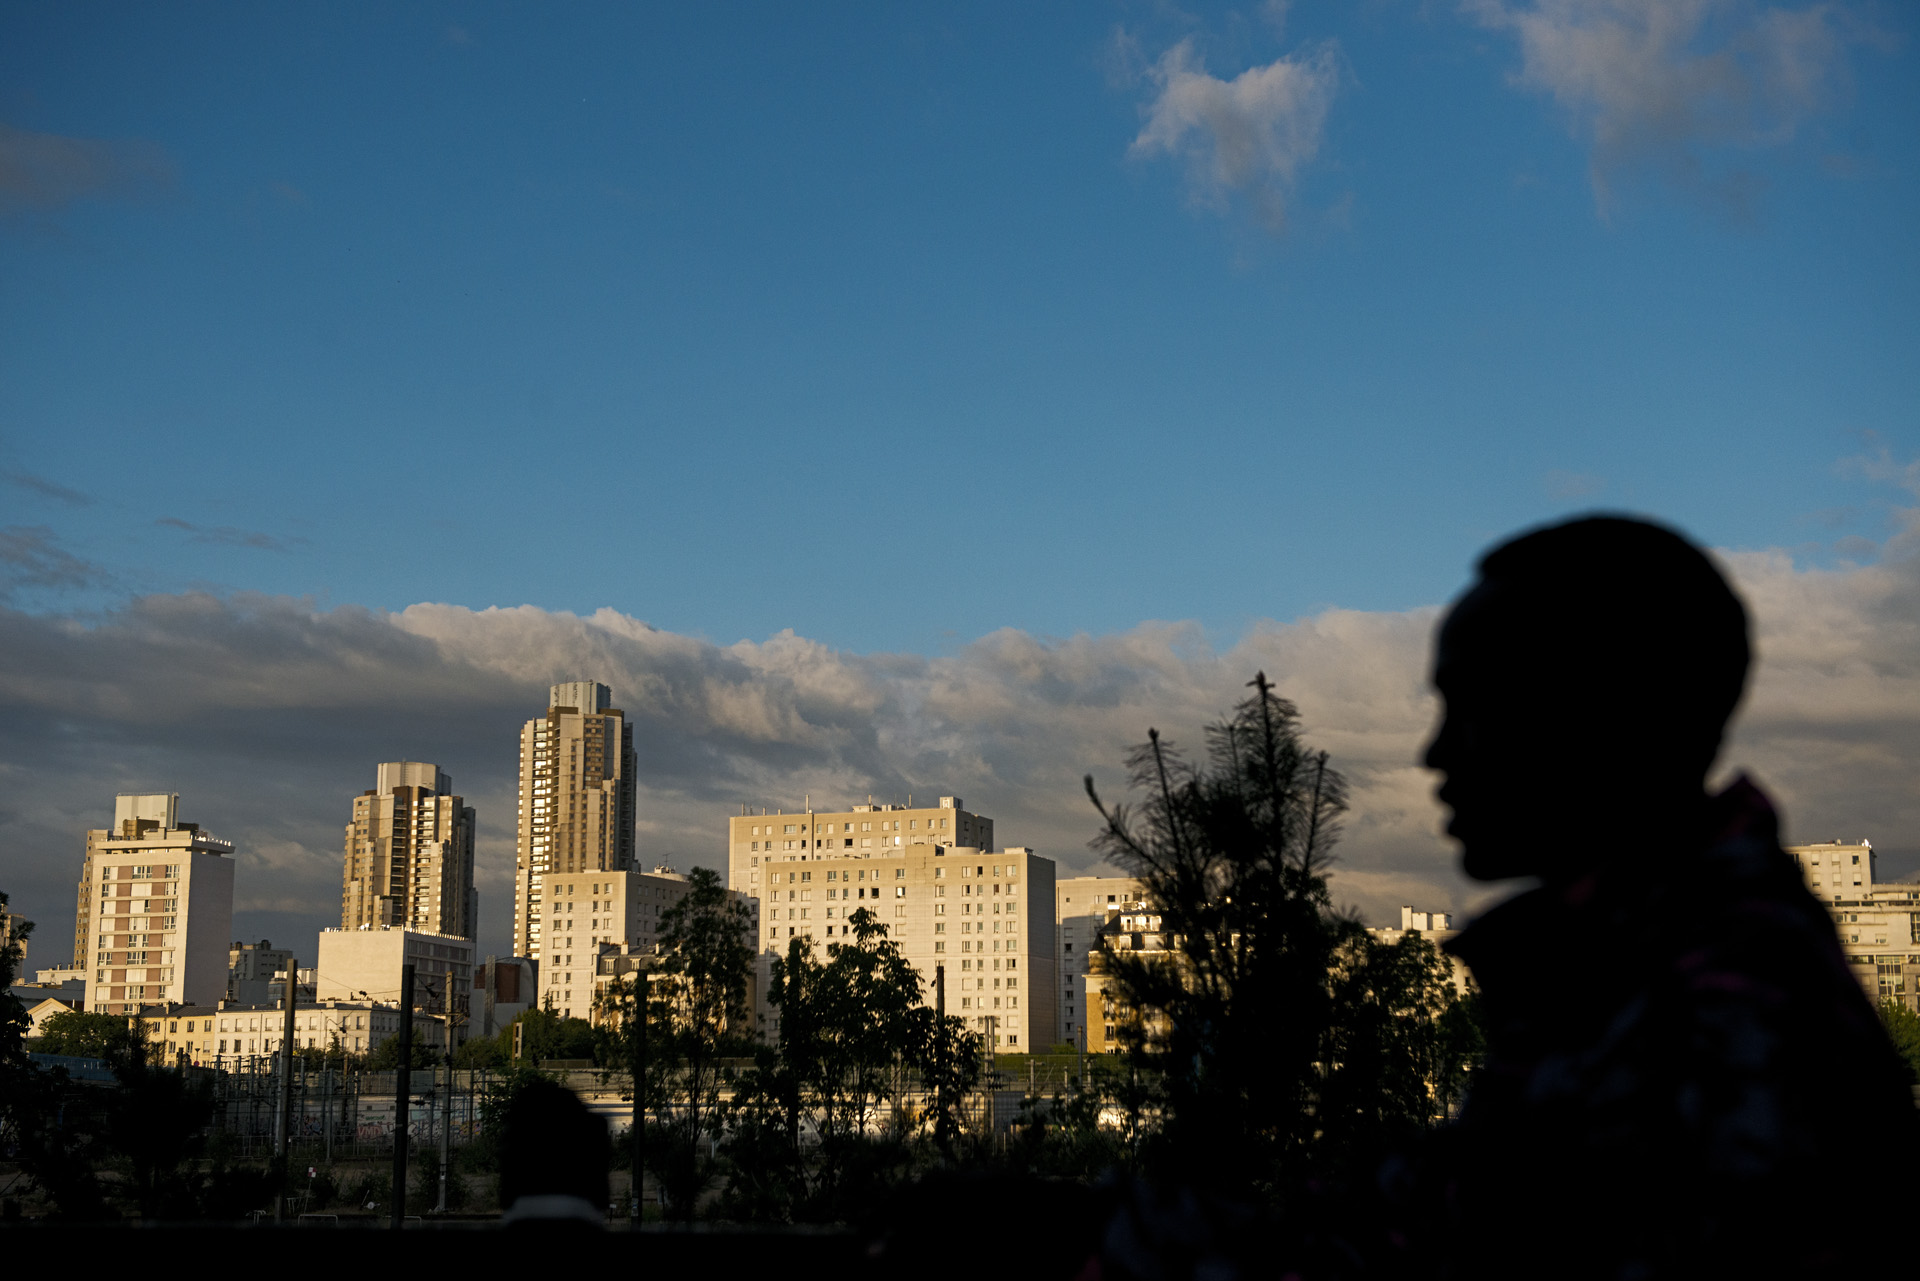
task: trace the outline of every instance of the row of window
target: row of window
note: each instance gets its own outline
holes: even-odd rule
[[[853,821],[839,824],[829,823],[811,825],[788,823],[781,825],[779,835],[833,835],[838,827],[839,833],[848,834],[856,831]],[[902,830],[901,820],[879,821],[877,830],[873,821],[863,821],[858,824],[859,832],[888,831],[896,832]],[[775,825],[769,825],[753,825],[750,830],[750,836],[776,835]],[[945,818],[927,820],[925,828],[929,831],[946,829],[950,822]],[[920,830],[920,820],[914,819],[906,822],[906,830]]]

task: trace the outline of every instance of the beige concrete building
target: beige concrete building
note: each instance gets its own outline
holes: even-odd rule
[[[152,1008],[139,1012],[153,1054],[162,1061],[171,1062],[183,1053],[194,1066],[237,1068],[262,1065],[260,1061],[279,1052],[285,1033],[285,1011],[276,1004],[222,1003],[217,1004]],[[401,1030],[398,1004],[362,1001],[321,1001],[312,1006],[295,1006],[295,1048],[340,1051],[350,1054],[368,1054]],[[438,1050],[445,1048],[446,1020],[416,1009],[412,1031],[419,1044]]]
[[[530,958],[490,956],[474,968],[474,984],[468,1004],[469,1039],[495,1036],[525,1011],[534,1008],[537,966]]]
[[[341,929],[352,930],[364,926],[397,926],[470,939],[477,930],[478,896],[474,883],[475,811],[453,792],[452,778],[430,762],[382,762],[376,766],[376,787],[353,799],[351,822],[345,826]]]
[[[315,998],[319,1003],[361,1001],[397,1003],[401,994],[403,965],[410,962],[415,966],[414,1008],[439,1016],[451,1013],[457,1028],[464,1025],[474,977],[474,944],[467,938],[404,929],[372,927],[353,930],[327,929],[319,934],[315,972]],[[456,1043],[465,1039],[464,1031],[456,1036]]]
[[[1908,882],[1881,883],[1877,879],[1877,860],[1870,840],[1854,842],[1835,841],[1790,847],[1787,852],[1797,860],[1810,890],[1827,907],[1852,970],[1870,999],[1894,999],[1912,1010],[1920,1010],[1920,885]]]
[[[152,1003],[210,1003],[225,996],[233,891],[233,844],[177,820],[177,793],[116,796],[114,828],[88,831],[85,863],[78,889],[75,962],[89,973],[85,1004],[89,1011],[130,1014]]]
[[[1003,1052],[1025,1052],[1051,1044],[1058,1022],[1055,988],[1054,863],[1018,846],[993,853],[966,840],[992,841],[992,821],[966,811],[959,798],[943,797],[936,808],[866,804],[843,811],[742,815],[729,821],[729,886],[758,902],[760,957],[755,992],[767,992],[771,962],[795,938],[809,939],[824,961],[826,948],[847,932],[846,918],[863,907],[875,912],[922,978],[924,1004],[933,1005],[935,966],[946,966],[947,1013],[964,1018],[970,1028],[993,1037]],[[777,1015],[761,998],[756,1018],[765,1036],[777,1035]]]
[[[661,917],[687,894],[690,883],[686,876],[662,865],[649,872],[589,872],[556,874],[548,878],[551,952],[539,967],[540,982],[538,1005],[567,1017],[590,1018],[601,955],[651,955],[657,950]]]
[[[610,706],[611,690],[595,681],[575,681],[552,685],[547,713],[524,724],[521,737],[514,935],[514,954],[540,960],[550,951],[547,878],[571,873],[626,872],[634,868],[637,811],[632,728],[621,711]]]
[[[1057,880],[1054,905],[1057,930],[1056,970],[1060,989],[1059,1019],[1054,1041],[1081,1049],[1091,1049],[1087,1042],[1089,1019],[1089,958],[1101,933],[1118,913],[1142,902],[1141,883],[1137,878],[1088,876]]]
[[[1377,942],[1395,944],[1409,933],[1417,932],[1429,942],[1437,946],[1443,945],[1457,934],[1452,913],[1433,911],[1417,911],[1408,904],[1400,908],[1400,923],[1398,927],[1370,928],[1368,932]],[[1466,996],[1472,989],[1471,973],[1463,961],[1449,955],[1453,988],[1457,996]]]
[[[1168,949],[1160,914],[1147,902],[1137,898],[1109,914],[1085,968],[1084,988],[1087,1011],[1084,1036],[1086,1053],[1114,1053],[1124,1049],[1123,1030],[1139,1017],[1111,992],[1107,960],[1114,953],[1165,955]]]
[[[228,952],[228,979],[226,997],[227,1001],[254,1004],[266,1003],[276,997],[271,991],[277,978],[295,959],[291,949],[276,948],[266,939],[255,943],[233,941]]]

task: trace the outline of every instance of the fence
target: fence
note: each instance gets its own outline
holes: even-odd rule
[[[348,1159],[390,1156],[394,1144],[397,1072],[313,1067],[295,1060],[288,1133],[293,1150],[303,1158]],[[417,1069],[411,1074],[408,1133],[416,1150],[430,1150],[439,1144],[443,1128],[452,1145],[467,1144],[482,1135],[481,1101],[499,1073],[487,1070],[449,1072],[443,1069]],[[262,1156],[272,1152],[281,1099],[279,1060],[263,1060],[240,1071],[186,1070],[212,1082],[216,1103],[216,1128],[234,1155]],[[1026,1096],[1045,1098],[1070,1093],[1084,1069],[1075,1056],[1002,1056],[995,1063],[994,1079],[973,1091],[962,1111],[970,1127],[1000,1131],[1016,1120]],[[618,1132],[631,1118],[631,1085],[623,1070],[567,1068],[548,1072]],[[869,1122],[875,1130],[926,1114],[931,1099],[904,1070],[890,1084],[895,1098]],[[722,1083],[721,1102],[732,1102],[732,1084]],[[662,1120],[678,1109],[669,1108],[652,1113]]]

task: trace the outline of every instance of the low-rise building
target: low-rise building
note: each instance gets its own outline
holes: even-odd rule
[[[285,1010],[276,1004],[230,1004],[224,1001],[210,1006],[154,1007],[134,1016],[144,1023],[149,1050],[156,1061],[174,1062],[183,1056],[194,1065],[221,1068],[241,1068],[278,1053],[285,1035]],[[295,1006],[295,1049],[359,1055],[372,1052],[400,1031],[401,1013],[397,1003],[324,1000],[310,1007]],[[415,1042],[442,1051],[447,1039],[446,1020],[417,1007],[412,1021]]]
[[[400,999],[403,966],[411,962],[415,968],[414,1001],[417,1007],[436,1015],[453,1014],[456,1026],[461,1026],[472,990],[474,946],[470,939],[394,927],[362,927],[350,930],[326,929],[319,934],[314,980],[315,999],[320,1003],[358,1000],[395,1003]]]
[[[42,996],[30,1001],[25,1001],[28,1024],[27,1038],[31,1040],[40,1037],[46,1020],[60,1014],[74,1012],[80,1008],[80,1002],[53,996]],[[18,995],[20,990],[14,989],[14,994]]]

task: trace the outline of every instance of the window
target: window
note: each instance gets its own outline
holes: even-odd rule
[[[906,893],[906,886],[898,886],[895,890],[895,894],[896,898],[904,898]]]

